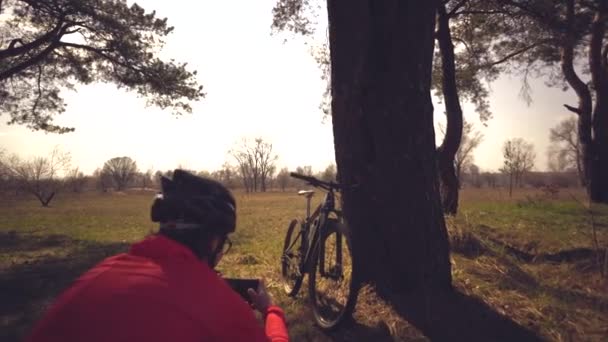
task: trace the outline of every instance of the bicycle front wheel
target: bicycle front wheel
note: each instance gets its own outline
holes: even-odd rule
[[[345,225],[334,219],[329,218],[324,232],[317,242],[312,256],[313,260],[309,275],[309,294],[316,323],[323,329],[329,330],[336,327],[350,317],[355,307],[358,293],[358,283],[353,276],[353,264],[350,243]]]
[[[296,296],[301,287],[304,275],[301,271],[304,256],[303,253],[303,238],[298,220],[295,219],[290,222],[284,242],[283,252],[281,258],[281,267],[283,283],[285,292],[290,296]]]

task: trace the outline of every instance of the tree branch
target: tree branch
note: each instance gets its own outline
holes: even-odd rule
[[[578,115],[582,114],[581,113],[581,109],[580,111],[578,108],[570,106],[571,105],[564,104],[563,106],[570,111],[576,113]]]
[[[74,43],[61,42],[59,47],[68,47],[80,49],[92,52],[108,60],[113,63],[120,65],[131,70],[140,73],[144,71],[135,67],[106,54],[103,52],[108,52],[115,51],[112,49],[100,49],[85,45],[78,44]]]
[[[550,41],[551,40],[541,40],[511,53],[496,61],[486,63],[483,65],[479,67],[481,68],[485,68],[494,66],[507,62],[507,61],[532,49],[546,43]]]
[[[468,1],[469,0],[461,0],[460,2],[456,4],[452,10],[448,13],[447,14],[448,18],[453,18],[453,17],[459,9],[463,7]]]
[[[24,70],[28,68],[41,62],[45,58],[59,45],[59,40],[55,40],[42,51],[37,55],[32,58],[27,59],[27,60],[12,67],[7,70],[0,72],[0,81],[7,79]]]
[[[23,54],[33,50],[52,40],[56,37],[61,30],[64,23],[62,17],[53,29],[31,42],[24,44],[21,39],[15,39],[11,41],[8,48],[0,51],[0,60],[9,57],[11,57]],[[18,47],[14,46],[20,41],[22,45]]]
[[[33,57],[26,60],[16,65],[11,67],[7,70],[0,72],[0,81],[7,79],[24,70],[28,68],[41,62],[45,58],[56,48],[61,44],[60,40],[66,32],[72,25],[63,25],[63,21],[60,20],[62,26],[57,33],[48,46],[39,53]]]
[[[13,49],[14,47],[17,43],[21,43],[22,45],[24,44],[22,40],[23,39],[18,38],[17,39],[13,39],[9,44],[8,50],[9,49]]]
[[[106,55],[102,53],[106,52],[110,52],[114,50],[112,49],[102,49],[96,48],[86,45],[77,44],[75,43],[62,42],[61,41],[60,46],[65,47],[70,47],[75,48],[82,49],[93,52],[97,54],[99,54],[104,57],[104,58],[109,56]]]
[[[464,10],[459,12],[453,13],[452,12],[451,17],[456,18],[454,17],[469,15],[488,15],[501,14],[514,15],[515,13],[505,10],[489,10],[485,11],[481,10]]]

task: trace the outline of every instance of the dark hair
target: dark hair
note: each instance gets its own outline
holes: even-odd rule
[[[160,234],[176,241],[188,247],[201,258],[210,256],[209,243],[212,236],[224,236],[234,231],[236,224],[236,202],[230,191],[219,182],[207,178],[196,176],[183,170],[174,170],[173,180],[165,177],[161,178],[162,192],[155,200],[151,209],[151,221],[161,223]],[[180,229],[179,224],[189,224],[188,229]],[[175,225],[163,225],[163,223],[171,223]]]

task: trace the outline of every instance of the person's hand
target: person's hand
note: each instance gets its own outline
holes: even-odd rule
[[[251,288],[248,289],[247,292],[251,300],[253,307],[259,311],[260,313],[265,314],[269,306],[273,305],[272,300],[266,289],[265,285],[264,280],[260,280],[257,291]]]

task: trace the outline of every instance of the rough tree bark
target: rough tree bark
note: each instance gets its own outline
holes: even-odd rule
[[[582,167],[588,193],[591,200],[595,202],[608,203],[608,180],[605,176],[608,172],[608,81],[605,51],[601,51],[605,30],[606,3],[601,1],[596,14],[591,31],[591,39],[589,49],[589,64],[593,86],[596,92],[596,101],[594,107],[591,92],[587,84],[581,80],[574,68],[574,45],[575,5],[574,0],[566,0],[566,29],[561,44],[561,61],[562,71],[568,84],[573,88],[579,100],[576,108],[567,105],[565,107],[578,115],[578,132],[582,153]]]
[[[359,186],[343,194],[344,210],[352,229],[355,256],[363,267],[364,277],[382,287],[397,291],[412,290],[424,293],[437,289],[449,289],[451,285],[451,270],[447,235],[439,196],[433,123],[433,110],[430,94],[430,79],[434,39],[435,1],[409,1],[329,0],[328,5],[332,79],[332,116],[336,157],[340,182]]]
[[[591,151],[592,154],[589,167],[589,194],[592,201],[603,203],[608,203],[608,68],[606,59],[608,52],[608,47],[603,47],[606,30],[605,23],[608,13],[608,4],[604,1],[599,1],[591,29],[591,37],[589,53],[589,63],[593,87],[596,93],[596,99],[592,117],[591,128],[593,134],[592,138]]]
[[[454,48],[449,25],[450,18],[446,11],[445,4],[439,4],[437,14],[438,23],[437,38],[441,55],[442,65],[442,89],[446,110],[447,124],[445,136],[441,145],[438,149],[438,161],[439,173],[441,180],[441,190],[443,209],[446,214],[454,215],[457,214],[460,183],[455,168],[455,156],[461,143],[463,124],[463,115],[460,103],[456,82],[456,76]]]

